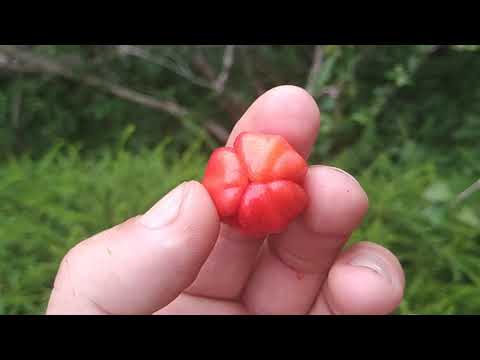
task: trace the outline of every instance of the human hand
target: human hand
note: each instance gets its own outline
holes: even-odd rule
[[[47,309],[47,314],[297,314],[388,314],[396,309],[403,297],[404,275],[401,266],[393,254],[379,245],[363,242],[342,250],[350,235],[360,224],[368,209],[368,198],[358,182],[349,174],[329,166],[311,166],[304,182],[310,203],[303,216],[293,222],[285,233],[274,235],[265,241],[249,238],[238,231],[220,223],[215,207],[208,193],[200,183],[192,181],[179,185],[142,216],[138,216],[81,242],[67,253],[60,266]],[[320,123],[320,115],[316,103],[304,90],[291,86],[282,86],[266,92],[251,106],[234,128],[228,141],[230,145],[242,130],[280,134],[306,159],[316,139]]]

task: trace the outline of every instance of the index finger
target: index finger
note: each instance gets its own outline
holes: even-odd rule
[[[234,127],[227,142],[227,146],[232,146],[237,136],[243,131],[269,133],[283,136],[304,158],[308,158],[318,134],[320,123],[320,112],[314,99],[304,90],[295,86],[280,86],[268,91],[254,102]],[[222,225],[219,237],[212,252],[191,287],[187,290],[190,294],[204,296],[227,299],[234,299],[238,297],[246,282],[253,267],[262,242],[257,239],[249,239],[243,234],[233,228]]]
[[[240,133],[245,131],[266,133],[278,135],[282,136],[306,159],[309,155],[316,140],[320,124],[320,111],[314,99],[303,89],[299,87],[288,85],[274,88],[268,91],[257,99],[249,108],[235,126],[232,131],[227,142],[227,146],[232,146],[235,139]]]

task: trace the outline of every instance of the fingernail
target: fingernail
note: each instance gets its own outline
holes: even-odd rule
[[[349,263],[350,265],[355,266],[361,267],[369,269],[373,271],[377,274],[387,279],[392,284],[392,279],[383,260],[374,255],[368,254],[361,254],[352,259]]]
[[[149,210],[138,220],[143,225],[151,229],[157,229],[165,226],[174,221],[179,214],[183,202],[188,192],[188,183],[182,183],[166,195]]]
[[[347,172],[343,170],[332,166],[327,166],[333,170],[337,171],[347,176],[351,179],[357,183],[359,183],[357,179]]]

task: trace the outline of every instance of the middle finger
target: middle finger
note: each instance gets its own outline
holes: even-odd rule
[[[352,232],[361,222],[368,208],[368,198],[358,182],[348,174],[338,169],[326,166],[314,166],[309,169],[305,181],[305,189],[309,197],[310,204],[303,217],[291,224],[286,232],[269,238],[268,245],[264,247],[261,257],[246,287],[243,299],[246,306],[251,312],[259,314],[306,314],[314,302],[322,284],[326,277],[333,262]]]
[[[256,100],[239,121],[233,130],[227,144],[231,146],[237,135],[244,131],[250,131],[282,135],[301,155],[307,158],[316,139],[320,123],[320,115],[318,107],[312,97],[303,89],[292,86],[281,86],[268,91]],[[239,296],[251,272],[263,241],[249,237],[225,225],[222,225],[219,238],[214,248],[195,281],[187,290],[188,294],[225,299],[234,299]]]

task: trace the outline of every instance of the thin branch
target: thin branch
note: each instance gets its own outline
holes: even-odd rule
[[[214,83],[216,79],[216,76],[214,71],[201,52],[196,52],[193,57],[193,64],[197,69],[210,83]]]
[[[216,98],[220,106],[232,117],[232,121],[236,121],[242,112],[244,112],[246,107],[243,100],[237,93],[231,92],[225,92],[221,94],[217,93],[217,95],[223,95]],[[204,56],[201,52],[197,52],[193,57],[193,64],[198,71],[209,81],[213,84],[216,81],[217,77],[211,65]]]
[[[9,73],[7,72],[22,73],[38,73],[42,71],[36,67],[17,64],[8,62],[9,63],[0,63],[0,70]]]
[[[231,68],[234,62],[234,50],[235,46],[233,45],[226,46],[223,58],[223,65],[222,70],[214,83],[214,87],[217,93],[221,94],[224,90],[225,84],[229,77]]]
[[[342,89],[340,83],[339,85],[335,85],[324,87],[325,88],[321,91],[320,96],[324,96],[325,95],[335,99],[339,97]]]
[[[82,75],[76,73],[63,64],[39,55],[33,54],[27,51],[21,50],[15,46],[9,45],[0,45],[0,52],[6,55],[14,58],[45,72],[81,82],[86,85],[104,90],[120,98],[154,109],[164,111],[176,117],[182,117],[187,114],[187,110],[173,101],[162,101],[147,95],[143,94],[92,75]]]
[[[255,76],[254,72],[252,68],[252,61],[254,61],[254,54],[246,51],[249,49],[240,48],[241,63],[244,71],[246,75],[246,78],[253,86],[258,97],[259,96],[266,92],[266,88],[262,82],[260,77]]]
[[[314,93],[315,87],[315,83],[323,61],[323,49],[321,45],[316,45],[314,49],[313,57],[306,85],[306,89],[312,96],[316,95]]]
[[[207,121],[205,124],[206,129],[213,135],[223,143],[226,143],[228,139],[229,135],[229,133],[225,128],[218,124],[212,121]]]
[[[211,83],[207,82],[193,74],[184,67],[179,64],[176,66],[171,65],[164,59],[159,58],[154,56],[148,51],[140,47],[131,45],[116,45],[117,50],[120,54],[125,55],[133,56],[141,59],[155,64],[163,67],[188,80],[194,84],[211,90],[215,90],[215,87]]]
[[[165,112],[183,121],[189,111],[177,103],[170,101],[162,101],[122,86],[107,81],[92,75],[80,75],[76,74],[65,65],[45,57],[34,54],[11,45],[0,45],[0,67],[7,70],[22,73],[47,73],[51,75],[60,76],[72,80],[77,81],[91,87],[98,88],[124,100],[134,103],[159,111]],[[208,131],[221,142],[225,142],[226,136],[228,137],[228,131],[211,120],[205,126]]]
[[[478,191],[480,191],[480,179],[479,179],[465,190],[457,196],[454,203],[457,204],[462,201],[469,197],[474,193]]]
[[[13,98],[11,111],[12,113],[12,124],[15,129],[18,129],[20,124],[21,111],[22,101],[22,93],[21,89],[18,89],[15,93]]]

